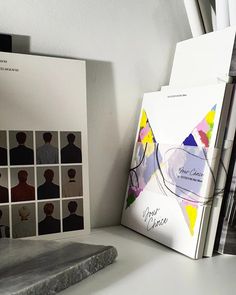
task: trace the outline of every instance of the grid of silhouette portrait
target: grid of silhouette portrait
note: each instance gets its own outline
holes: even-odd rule
[[[17,238],[56,233],[78,230],[84,230],[83,185],[83,168],[82,153],[81,132],[77,131],[36,131],[14,130],[6,131],[2,130],[0,133],[0,238],[9,237]]]

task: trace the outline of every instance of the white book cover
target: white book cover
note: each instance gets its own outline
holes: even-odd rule
[[[202,35],[202,36],[177,43],[170,80],[170,87],[189,87],[213,84],[217,82],[228,82],[229,80],[230,71],[235,71],[234,61],[235,57],[235,52],[233,51],[235,40],[235,35],[236,29],[232,27],[222,30]]]
[[[90,232],[88,167],[87,118],[86,89],[86,76],[85,61],[8,53],[0,52],[0,59],[0,199],[0,222],[2,229],[0,237],[22,238],[36,236],[40,238],[57,238],[87,233]]]
[[[235,90],[232,93],[230,107],[226,124],[226,128],[224,136],[224,142],[222,148],[220,159],[219,167],[218,169],[215,187],[214,197],[211,210],[207,231],[206,240],[204,248],[204,252],[203,256],[207,257],[211,257],[213,254],[214,246],[216,235],[219,218],[223,199],[224,191],[225,186],[228,173],[234,138],[236,127],[236,119],[235,115],[236,111],[236,95]],[[173,88],[169,86],[162,86],[160,91],[166,91],[172,89],[173,91]],[[231,89],[234,85],[228,85]]]
[[[220,151],[222,144],[222,135],[225,125],[229,104],[224,98],[227,84],[218,84],[209,86],[189,88],[188,89],[149,93],[144,95],[143,102],[134,150],[122,218],[122,224],[136,231],[194,259],[202,257],[206,231],[213,196],[216,174],[219,162]]]

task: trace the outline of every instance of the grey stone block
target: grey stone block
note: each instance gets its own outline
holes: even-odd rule
[[[18,295],[48,295],[54,294],[80,281],[110,264],[113,263],[117,256],[117,250],[111,246],[91,245],[72,242],[68,242],[20,240],[0,239],[0,246],[1,261],[0,266],[0,295],[7,295],[11,294]]]

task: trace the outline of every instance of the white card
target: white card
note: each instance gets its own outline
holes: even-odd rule
[[[227,29],[202,35],[202,36],[177,43],[173,64],[170,80],[170,87],[189,87],[213,84],[219,82],[228,82],[228,78],[230,71],[231,63],[233,56],[233,52],[236,28],[227,28]],[[235,65],[231,70],[231,71],[235,71]],[[233,59],[233,64],[235,63]]]
[[[0,53],[0,148],[0,158],[2,157],[0,169],[0,186],[8,190],[8,196],[0,194],[0,222],[6,230],[9,229],[10,237],[17,238],[37,236],[45,238],[56,238],[87,233],[90,229],[89,203],[88,162],[87,127],[86,82],[85,62],[77,60],[45,57],[7,53]],[[7,164],[3,159],[7,151]]]

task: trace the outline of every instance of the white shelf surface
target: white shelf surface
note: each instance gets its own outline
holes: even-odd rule
[[[235,294],[236,290],[236,256],[228,255],[216,255],[211,258],[206,258],[196,261],[182,255],[122,226],[116,226],[97,229],[93,230],[89,236],[70,239],[68,240],[93,244],[112,245],[116,247],[118,251],[118,256],[116,262],[79,283],[61,292],[60,295],[76,295],[80,294],[85,295],[89,294],[116,295],[162,294],[167,295],[178,294],[187,295],[202,295],[209,294],[220,295]]]

